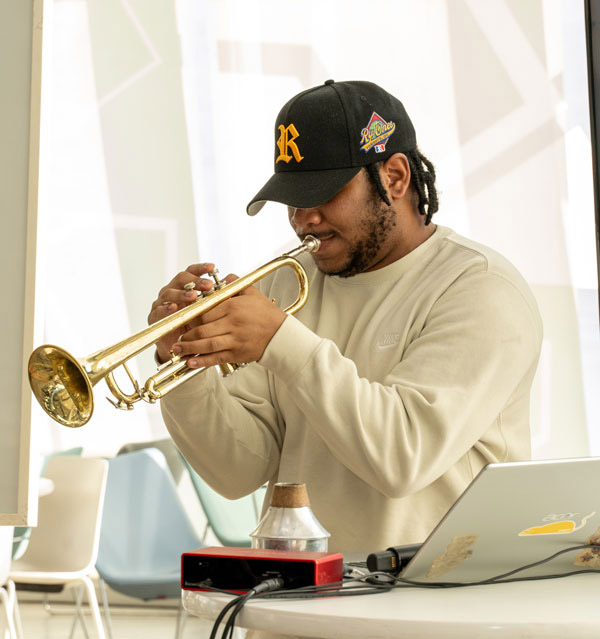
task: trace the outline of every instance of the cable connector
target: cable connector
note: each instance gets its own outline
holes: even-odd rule
[[[277,590],[281,590],[285,584],[283,578],[279,577],[274,577],[263,581],[252,589],[256,595],[265,592],[272,592]]]
[[[367,567],[372,572],[386,572],[396,574],[400,572],[410,561],[421,547],[422,544],[409,545],[393,547],[388,548],[384,551],[372,553],[367,557]]]

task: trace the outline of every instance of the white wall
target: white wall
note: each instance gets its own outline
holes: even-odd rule
[[[538,298],[545,323],[545,339],[532,405],[534,455],[542,457],[600,454],[597,389],[600,359],[590,146],[582,0],[376,0],[366,3],[353,0],[180,0],[174,4],[157,0],[54,0],[51,156],[45,168],[53,189],[41,207],[40,252],[47,265],[42,286],[45,339],[83,357],[143,327],[151,299],[174,272],[197,260],[214,260],[222,272],[244,273],[294,244],[282,209],[270,204],[256,219],[245,216],[245,205],[272,172],[272,125],[279,108],[292,94],[330,78],[374,80],[402,99],[415,124],[421,149],[436,165],[442,203],[436,221],[502,251],[524,274]],[[40,415],[43,451],[83,444],[87,452],[111,454],[124,442],[166,436],[157,408],[140,407],[131,414],[114,411],[102,398],[105,388],[96,388],[96,415],[86,428],[69,432]]]
[[[31,395],[28,382],[27,363],[35,341],[34,330],[36,267],[36,227],[39,173],[42,86],[42,50],[47,47],[46,32],[42,27],[46,17],[51,24],[50,14],[45,15],[43,0],[25,0],[19,3],[1,3],[0,8],[0,81],[4,98],[0,103],[0,210],[2,217],[2,234],[0,238],[0,270],[4,300],[4,311],[0,328],[0,350],[2,354],[0,380],[4,401],[0,417],[0,525],[35,524],[37,518],[38,466],[29,462],[38,456],[31,450],[35,440],[30,431]]]

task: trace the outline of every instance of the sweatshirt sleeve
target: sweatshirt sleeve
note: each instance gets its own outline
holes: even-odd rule
[[[216,491],[230,499],[236,499],[248,494],[268,481],[277,471],[283,436],[280,416],[271,397],[267,371],[258,365],[249,365],[224,380],[214,368],[196,375],[161,399],[161,411],[168,430],[178,447],[189,462]]]
[[[434,303],[418,336],[405,348],[385,379],[375,382],[360,377],[354,362],[343,356],[332,341],[320,338],[293,317],[287,318],[268,346],[260,362],[291,390],[290,395],[310,425],[339,461],[368,484],[389,497],[402,497],[420,490],[437,479],[471,448],[494,422],[524,379],[534,375],[541,343],[541,322],[536,310],[513,283],[494,273],[478,272],[456,280]]]

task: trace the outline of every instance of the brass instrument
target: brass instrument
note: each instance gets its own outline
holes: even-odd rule
[[[277,270],[286,266],[291,267],[297,276],[299,291],[296,301],[283,311],[292,314],[301,309],[308,297],[308,280],[305,270],[295,257],[306,251],[314,252],[319,249],[320,241],[312,236],[307,236],[299,247],[267,263],[248,274],[228,284],[221,281],[213,274],[216,284],[215,288],[188,306],[180,310],[114,345],[81,359],[76,359],[62,348],[51,345],[39,346],[30,356],[28,368],[30,385],[35,396],[44,411],[60,424],[71,427],[81,427],[90,420],[93,410],[93,400],[92,387],[103,377],[116,401],[110,400],[117,408],[131,410],[135,402],[142,400],[153,403],[191,377],[206,370],[206,368],[190,369],[185,362],[187,358],[173,355],[171,360],[160,366],[156,374],[148,378],[142,389],[127,368],[126,362],[174,330],[183,326]],[[134,387],[134,392],[130,394],[124,393],[116,383],[112,371],[122,364]],[[228,374],[239,368],[240,364],[227,364],[220,367],[224,374]]]

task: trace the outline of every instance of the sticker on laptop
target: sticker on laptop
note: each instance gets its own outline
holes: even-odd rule
[[[597,570],[600,569],[600,527],[586,539],[584,543],[589,546],[594,546],[591,548],[586,548],[575,557],[574,564],[576,566]]]
[[[593,512],[583,517],[579,517],[580,513],[572,513],[550,514],[542,518],[542,522],[547,522],[536,526],[530,527],[520,532],[518,536],[545,535],[570,534],[584,527],[589,519],[597,513]]]
[[[396,124],[391,121],[387,122],[375,112],[373,112],[367,125],[361,131],[361,137],[360,148],[367,154],[373,147],[376,153],[381,153],[385,151],[386,145],[388,140],[395,131]]]
[[[472,556],[473,552],[472,546],[475,544],[478,534],[467,534],[454,537],[443,553],[434,559],[431,566],[426,575],[426,578],[435,579],[440,577],[457,567]]]

